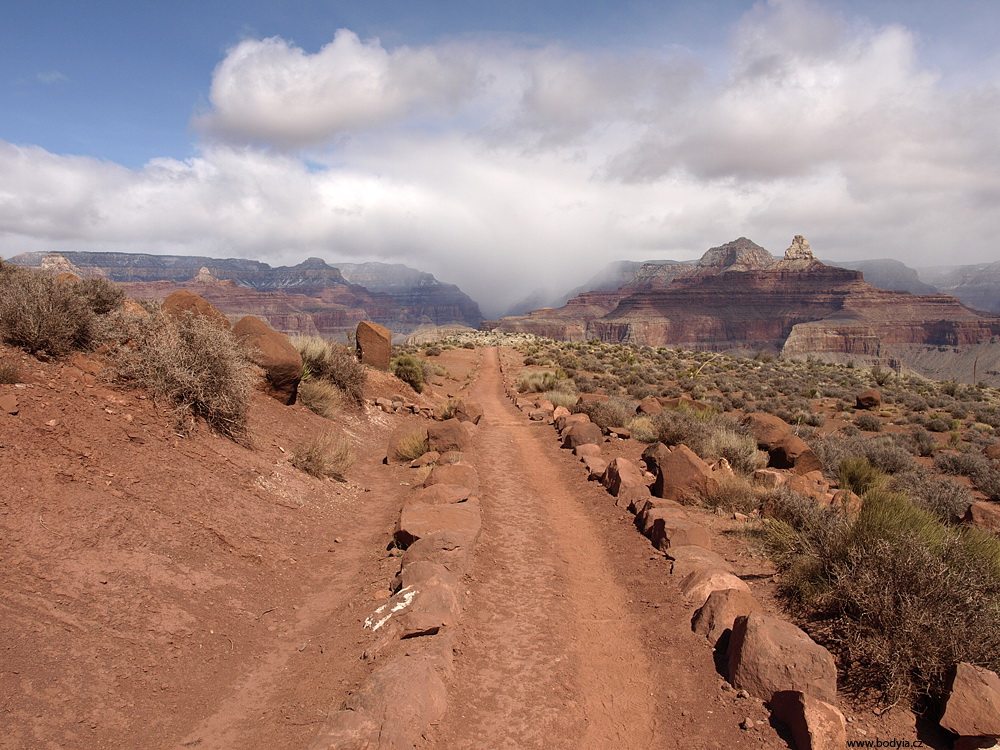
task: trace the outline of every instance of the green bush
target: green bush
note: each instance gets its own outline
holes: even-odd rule
[[[856,692],[873,691],[890,700],[918,703],[925,697],[940,698],[948,670],[960,660],[998,669],[1000,662],[1000,542],[973,531],[964,531],[941,523],[934,514],[913,506],[902,493],[870,488],[856,520],[818,507],[813,501],[786,493],[769,502],[770,518],[765,520],[762,538],[782,569],[782,588],[811,623],[812,634],[839,654],[845,687]]]
[[[871,490],[883,486],[887,480],[887,476],[872,465],[865,457],[847,457],[842,460],[839,467],[839,487],[849,489],[860,496]]]
[[[204,419],[214,430],[235,440],[249,439],[248,414],[253,384],[252,366],[247,350],[230,333],[205,317],[188,315],[177,319],[161,314],[123,318],[121,335],[123,342],[113,352],[115,377],[118,381],[150,392],[155,398],[164,400],[176,409],[179,423],[184,424],[188,417]]]
[[[420,359],[412,355],[405,354],[393,359],[390,364],[390,370],[392,374],[404,382],[410,385],[416,393],[421,393],[424,388],[424,371]]]

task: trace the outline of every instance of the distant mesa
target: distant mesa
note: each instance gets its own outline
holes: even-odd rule
[[[483,318],[476,302],[454,285],[440,282],[433,275],[399,264],[372,263],[344,264],[345,273],[320,258],[310,258],[295,266],[272,267],[265,263],[246,259],[108,252],[68,252],[60,253],[27,253],[10,258],[11,263],[86,276],[103,276],[121,284],[131,298],[161,300],[183,287],[208,300],[235,322],[246,315],[257,315],[277,331],[288,334],[309,334],[345,340],[362,320],[372,321],[396,333],[405,334],[424,326],[461,325],[476,328]]]
[[[880,289],[866,282],[860,271],[828,265],[817,260],[806,238],[796,235],[780,261],[745,237],[707,251],[697,263],[663,265],[644,264],[632,279],[613,291],[591,291],[574,296],[562,308],[534,310],[526,315],[503,318],[495,325],[498,331],[531,333],[569,341],[598,340],[741,353],[764,351],[787,357],[816,357],[828,361],[879,364],[939,378],[980,379],[1000,385],[1000,317],[970,309],[953,297],[941,294],[920,294]]]

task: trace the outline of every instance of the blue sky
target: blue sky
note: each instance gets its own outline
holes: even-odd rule
[[[609,260],[692,256],[744,234],[779,255],[794,234],[805,234],[819,254],[832,258],[895,257],[912,265],[996,261],[994,235],[1000,195],[1000,52],[1000,4],[990,0],[953,3],[875,0],[711,0],[696,3],[618,2],[89,2],[42,0],[0,6],[0,256],[30,250],[98,249],[238,256],[290,264],[315,254],[332,261],[382,260],[408,263],[460,284],[493,311],[541,286],[560,294]]]

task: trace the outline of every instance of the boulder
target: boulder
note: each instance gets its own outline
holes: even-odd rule
[[[990,501],[976,501],[971,504],[966,513],[963,520],[984,529],[996,532],[1000,532],[1000,505]]]
[[[603,452],[602,445],[591,443],[585,443],[575,447],[573,450],[573,454],[583,459],[585,457],[594,457],[598,456]]]
[[[642,454],[642,459],[645,464],[647,470],[655,476],[658,472],[659,467],[665,462],[671,451],[672,450],[661,442],[657,442],[647,447]]]
[[[768,702],[774,719],[790,728],[795,750],[841,750],[847,746],[845,717],[837,707],[831,704],[799,690],[777,691]]]
[[[365,627],[375,632],[384,628],[401,638],[436,634],[443,628],[457,624],[461,614],[464,600],[461,584],[457,576],[438,564],[426,563],[409,565],[401,575],[402,587],[384,604],[375,610],[365,621]]]
[[[378,324],[366,321],[360,321],[356,330],[356,347],[359,359],[362,363],[381,370],[387,371],[390,367],[391,351],[391,341],[392,335],[390,330]]]
[[[596,456],[585,456],[583,460],[584,465],[588,473],[588,480],[601,480],[608,466],[608,460]]]
[[[478,492],[478,475],[474,467],[464,462],[456,462],[458,463],[439,465],[434,467],[423,483],[426,488],[437,484],[454,485],[465,487],[472,496]]]
[[[180,319],[187,315],[205,318],[225,330],[231,330],[231,324],[227,317],[207,300],[187,290],[178,290],[164,299],[160,307],[163,313],[175,319]]]
[[[471,499],[465,502],[440,505],[414,504],[404,507],[397,522],[394,538],[397,544],[404,548],[427,536],[441,532],[452,532],[462,539],[462,547],[471,547],[477,538],[481,527],[481,512],[478,500]]]
[[[419,503],[430,505],[437,505],[461,502],[469,499],[470,495],[469,489],[463,485],[435,484],[430,486],[414,488],[406,498],[404,505]]]
[[[776,488],[785,484],[788,478],[787,474],[775,469],[769,469],[765,468],[755,470],[752,476],[753,483],[759,486],[767,488]]]
[[[578,423],[585,423],[591,421],[588,415],[583,413],[575,413],[564,416],[555,417],[554,422],[554,427],[562,434],[570,425]]]
[[[610,494],[617,497],[627,490],[641,487],[645,492],[646,488],[643,473],[636,464],[626,458],[618,457],[610,461],[600,481]]]
[[[409,444],[423,441],[425,452],[428,435],[426,426],[422,425],[407,424],[399,427],[390,434],[387,447],[387,461],[403,463],[412,460],[401,454],[407,453],[410,457],[414,454],[403,448],[409,448]]]
[[[689,504],[715,491],[718,485],[710,466],[684,445],[677,445],[664,457],[657,459],[656,477],[650,491],[655,496]]]
[[[995,443],[984,448],[983,453],[986,457],[994,461],[1000,461],[1000,443]]]
[[[743,689],[765,701],[770,701],[774,693],[785,690],[799,690],[827,702],[836,703],[837,675],[834,659],[828,650],[816,643],[802,630],[789,622],[755,611],[735,619],[729,648],[728,661],[729,680],[736,689]]]
[[[760,449],[769,451],[774,447],[787,435],[791,433],[791,426],[779,417],[768,413],[760,412],[754,412],[746,415],[743,421],[757,441]]]
[[[861,512],[862,500],[856,493],[848,489],[841,489],[833,493],[831,503],[834,510],[853,516]]]
[[[552,413],[546,409],[540,408],[536,408],[528,411],[528,416],[531,421],[546,422],[550,422],[552,417]]]
[[[284,404],[294,404],[297,396],[297,389],[302,375],[303,363],[301,356],[285,335],[277,332],[256,316],[248,315],[239,320],[233,328],[233,334],[247,345],[253,360],[264,371],[266,378],[266,392],[272,397]]]
[[[456,405],[453,412],[454,418],[464,422],[469,422],[473,424],[479,424],[483,414],[482,408],[478,403],[464,400],[460,400]]]
[[[882,395],[878,389],[868,389],[856,395],[856,407],[859,409],[874,409],[880,407],[882,403]]]
[[[459,451],[447,451],[439,455],[438,460],[435,462],[439,465],[451,464],[460,462],[464,460],[464,453]]]
[[[1000,737],[1000,675],[987,669],[964,662],[958,664],[953,670],[944,712],[940,722],[941,726],[954,733],[963,736],[979,736]]]
[[[695,545],[675,545],[665,551],[665,556],[672,561],[671,570],[672,575],[682,578],[695,571],[707,569],[730,570],[730,566],[722,556],[704,547]]]
[[[450,529],[444,529],[439,531],[429,533],[410,544],[404,552],[402,558],[401,567],[403,571],[411,565],[423,562],[429,562],[439,564],[448,570],[457,573],[463,573],[467,567],[471,546],[470,539],[466,533]]]
[[[760,605],[749,590],[733,588],[713,590],[692,618],[692,629],[695,633],[705,636],[713,646],[731,631],[736,618],[747,615],[758,609]]]
[[[663,410],[662,404],[655,397],[649,397],[640,401],[636,409],[636,414],[653,415],[660,414]]]
[[[469,444],[469,434],[463,422],[456,418],[452,418],[441,422],[430,423],[427,427],[429,449],[443,453],[450,451],[467,451]]]
[[[701,607],[713,592],[732,589],[750,593],[749,587],[744,581],[725,569],[713,569],[709,568],[691,572],[680,581],[680,588],[682,595],[687,602],[697,607]]]
[[[391,660],[384,666],[372,673],[346,701],[347,708],[373,718],[379,728],[372,748],[400,749],[413,746],[431,723],[440,720],[447,708],[447,689],[439,673],[438,661],[422,655],[408,654]],[[324,750],[345,747],[342,745],[325,744],[318,746]],[[318,750],[315,744],[311,748]]]
[[[591,422],[579,422],[571,425],[564,435],[562,446],[564,448],[573,449],[580,445],[588,443],[597,444],[602,444],[604,437],[600,427]]]
[[[803,474],[814,471],[822,471],[822,463],[805,441],[794,435],[788,434],[779,441],[769,450],[771,467],[782,469],[791,469],[794,473]]]
[[[436,451],[429,451],[410,462],[409,466],[412,468],[419,468],[425,466],[432,466],[436,464],[441,454]]]
[[[679,516],[675,510],[655,509],[645,514],[644,532],[656,549],[665,550],[675,546],[691,545],[703,547],[710,550],[712,545],[710,534],[703,526]]]

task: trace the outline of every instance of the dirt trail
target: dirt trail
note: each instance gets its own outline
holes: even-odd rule
[[[484,513],[482,534],[471,571],[473,584],[459,636],[456,672],[451,685],[450,714],[428,737],[429,746],[475,748],[572,747],[577,748],[646,747],[652,745],[656,720],[655,689],[648,659],[627,603],[628,597],[607,560],[599,532],[552,456],[554,438],[549,426],[526,421],[504,398],[496,349],[488,349],[471,395],[485,410],[477,441],[477,459]]]

